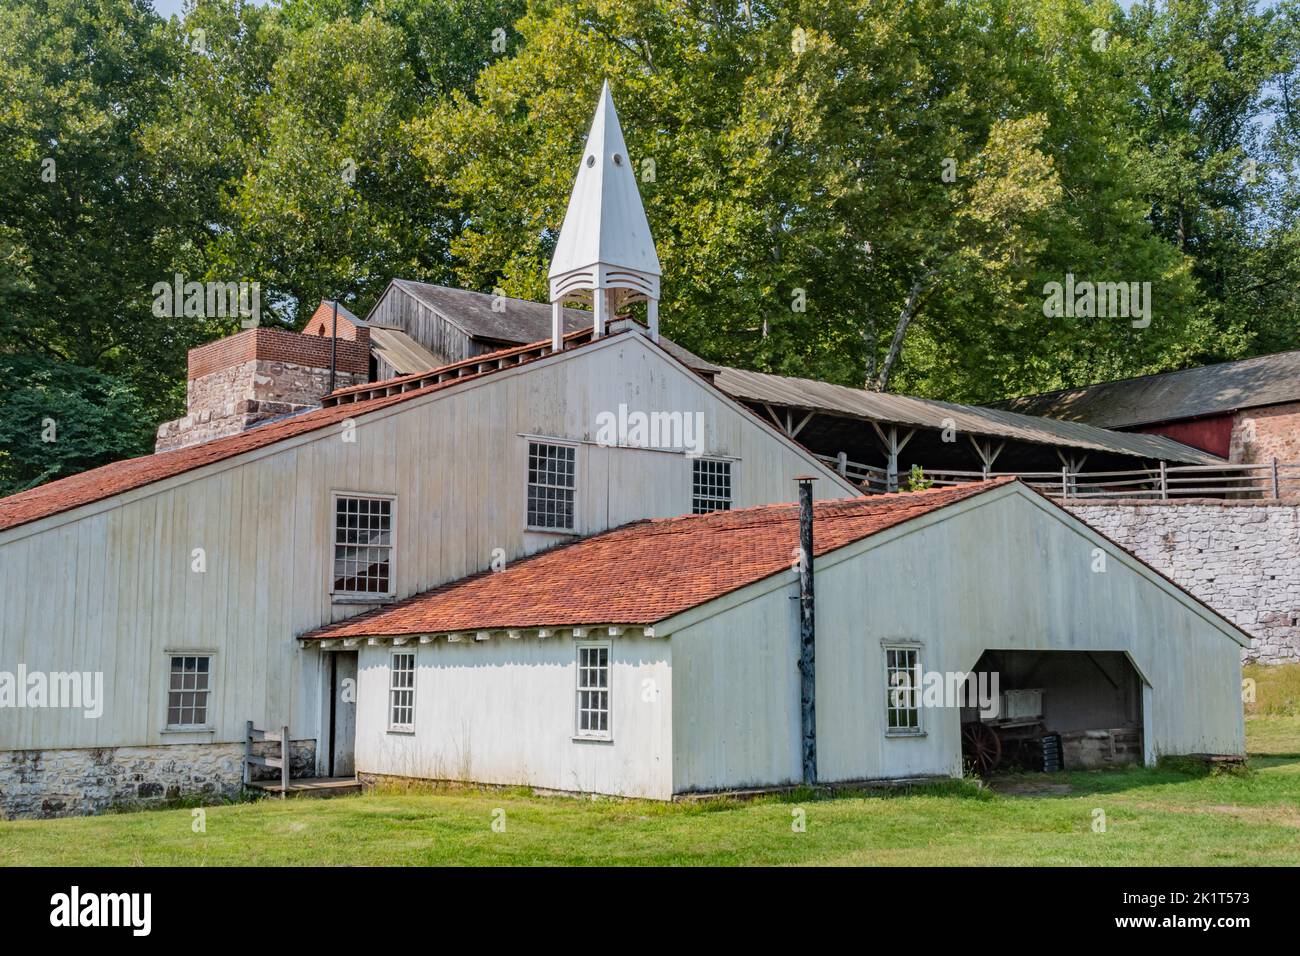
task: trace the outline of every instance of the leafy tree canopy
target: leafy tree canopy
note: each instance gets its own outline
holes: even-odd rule
[[[600,82],[611,79],[665,274],[661,314],[665,333],[714,361],[969,402],[1300,346],[1294,290],[1300,277],[1296,115],[1292,105],[1300,46],[1300,0],[1139,0],[1126,10],[1109,0],[291,0],[264,6],[232,0],[192,0],[183,17],[161,20],[146,0],[0,0],[0,356],[24,377],[0,380],[4,424],[0,492],[104,457],[42,441],[39,423],[61,387],[60,435],[81,434],[63,418],[86,414],[110,457],[148,452],[156,424],[183,412],[186,351],[237,326],[152,314],[152,286],[172,278],[260,283],[263,321],[294,325],[323,297],[337,296],[362,314],[394,276],[545,298],[547,268]],[[1045,315],[1049,287],[1068,281],[1150,284],[1150,318]]]

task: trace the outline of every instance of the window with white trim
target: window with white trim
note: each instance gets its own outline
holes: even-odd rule
[[[610,644],[578,644],[577,649],[577,736],[587,738],[610,739],[610,726],[609,693],[610,669],[609,662]]]
[[[392,653],[390,660],[390,710],[389,731],[414,732],[415,652],[398,651]]]
[[[177,654],[169,656],[167,711],[167,729],[179,729],[205,727],[209,725],[209,701],[211,690],[211,655],[198,655]]]
[[[886,734],[891,735],[921,734],[920,709],[920,694],[919,649],[915,647],[899,646],[885,646],[886,677],[886,707],[887,713]]]
[[[697,458],[693,462],[692,503],[692,514],[702,514],[722,510],[730,510],[732,501],[731,461]]]
[[[340,494],[335,496],[333,570],[333,594],[362,597],[392,595],[394,591],[393,558],[393,499],[385,497]]]
[[[528,450],[527,525],[531,528],[547,530],[574,530],[574,523],[576,472],[576,450],[575,446],[533,441],[529,441]]]

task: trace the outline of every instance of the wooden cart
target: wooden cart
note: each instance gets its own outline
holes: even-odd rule
[[[971,719],[964,719],[961,728],[963,759],[972,771],[982,776],[995,772],[999,767],[1012,765],[1042,767],[1042,739],[1046,731],[1042,716],[1042,689],[1025,689],[1008,691],[1002,694],[998,716],[986,718],[977,714]]]

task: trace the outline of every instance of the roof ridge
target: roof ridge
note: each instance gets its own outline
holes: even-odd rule
[[[1064,395],[1068,393],[1086,391],[1091,389],[1195,372],[1244,363],[1261,359],[1300,354],[1300,349],[1291,349],[1232,359],[1223,360],[1188,367],[1100,381],[1083,385],[1067,386],[1045,391],[1014,396],[999,400],[999,403],[1009,403]],[[998,408],[999,411],[1010,410]]]

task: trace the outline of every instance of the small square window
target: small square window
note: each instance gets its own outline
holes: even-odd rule
[[[732,502],[731,461],[698,458],[693,460],[692,514],[702,514],[722,510],[730,510]]]
[[[167,714],[167,729],[181,729],[205,727],[209,725],[209,699],[211,691],[211,657],[207,655],[169,655]]]
[[[527,523],[530,528],[570,531],[575,528],[576,447],[530,441],[528,447]]]

